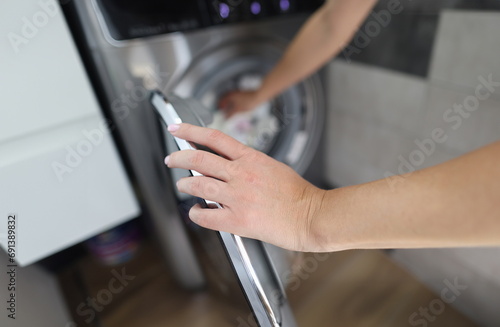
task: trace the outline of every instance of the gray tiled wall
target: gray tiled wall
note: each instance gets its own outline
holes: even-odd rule
[[[463,105],[465,99],[469,96],[474,96],[474,89],[455,87],[451,84],[443,86],[430,82],[424,133],[429,134],[433,128],[439,127],[444,129],[449,137],[445,144],[452,153],[462,154],[468,152],[495,141],[499,139],[500,125],[500,101],[492,100],[493,96],[489,99],[478,101],[478,109],[472,112],[464,111],[466,115],[463,117],[459,114],[450,115],[448,119],[453,118],[454,122],[448,122],[443,119],[443,114],[454,105]],[[500,72],[498,75],[498,81],[500,81]],[[497,91],[500,95],[500,86]]]
[[[488,326],[497,327],[500,321],[500,312],[498,311],[500,288],[498,277],[500,266],[500,249],[494,248],[478,248],[474,249],[434,249],[412,250],[397,250],[392,252],[392,257],[422,281],[435,291],[438,296],[445,287],[444,280],[452,281],[456,279],[457,283],[466,287],[452,304],[473,319],[481,326]],[[435,323],[439,327],[439,319]]]
[[[437,80],[452,84],[473,87],[477,86],[477,78],[480,74],[484,76],[492,73],[500,81],[500,62],[499,58],[500,48],[500,36],[498,32],[500,27],[500,14],[496,12],[490,12],[449,10],[444,12],[441,16],[433,53],[430,72],[429,76],[431,80]],[[500,99],[499,91],[496,99]]]
[[[450,114],[445,121],[443,114],[455,104],[460,105],[470,96],[474,96],[481,76],[487,78],[490,73],[494,82],[500,80],[500,13],[453,10],[442,12],[432,55],[429,76],[424,78],[352,62],[334,61],[329,66],[329,107],[326,137],[326,162],[328,182],[335,186],[345,186],[382,178],[386,172],[397,173],[400,155],[406,158],[416,147],[415,140],[427,139],[436,127],[442,127],[448,136],[446,143],[437,145],[436,151],[425,159],[420,168],[437,164],[500,139],[500,86],[495,86],[488,99],[478,101],[478,108],[458,124],[456,118],[450,123]],[[395,259],[407,267],[417,276],[438,292],[442,289],[443,280],[458,277],[469,287],[454,304],[484,326],[499,326],[500,319],[500,248],[474,249],[447,249],[401,250],[393,251]]]

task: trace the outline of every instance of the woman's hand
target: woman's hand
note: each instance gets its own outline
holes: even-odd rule
[[[292,250],[307,251],[316,248],[312,221],[320,207],[325,191],[318,189],[300,177],[294,170],[264,154],[246,146],[217,130],[199,127],[187,124],[169,126],[169,130],[174,136],[207,146],[222,156],[199,150],[176,151],[164,160],[169,167],[192,169],[206,176],[182,178],[177,184],[179,191],[220,203],[224,209],[206,209],[196,205],[189,211],[190,218],[199,225],[210,229],[223,231],[268,242]]]
[[[233,91],[224,95],[219,101],[218,105],[221,110],[225,113],[227,118],[230,117],[236,113],[249,111],[253,109],[258,106],[261,102],[258,98],[258,91]]]

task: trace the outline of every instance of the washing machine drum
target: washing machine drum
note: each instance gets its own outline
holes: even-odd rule
[[[321,86],[317,77],[313,77],[292,87],[276,98],[263,104],[249,112],[238,113],[227,119],[218,107],[219,98],[228,92],[236,90],[255,90],[261,85],[263,78],[272,67],[280,56],[281,52],[275,47],[259,43],[257,47],[247,47],[254,51],[242,51],[241,47],[233,46],[233,51],[227,48],[223,48],[208,55],[204,55],[202,60],[195,61],[174,91],[184,97],[192,97],[198,100],[208,110],[210,118],[205,123],[209,127],[218,129],[247,145],[266,153],[274,158],[287,164],[293,168],[300,174],[304,173],[310,163],[318,145],[322,127],[324,109],[322,99]]]

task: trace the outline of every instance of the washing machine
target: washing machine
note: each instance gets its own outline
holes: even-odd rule
[[[325,107],[324,82],[320,72],[293,86],[274,99],[247,113],[238,114],[227,120],[217,107],[219,97],[229,91],[237,89],[251,90],[259,87],[263,77],[276,63],[306,18],[321,5],[322,1],[265,0],[187,0],[183,1],[129,0],[90,0],[71,2],[67,5],[78,22],[74,28],[79,46],[102,102],[111,127],[117,136],[124,160],[130,168],[144,208],[152,222],[166,258],[174,275],[181,284],[189,288],[200,288],[212,279],[204,261],[221,263],[223,259],[214,257],[213,251],[206,251],[208,258],[200,258],[200,247],[205,248],[217,242],[213,236],[202,236],[202,242],[193,241],[192,234],[200,234],[186,216],[186,210],[194,199],[178,193],[173,185],[175,180],[185,172],[172,173],[163,163],[168,141],[163,128],[151,107],[150,98],[151,91],[158,90],[181,102],[190,98],[200,105],[194,115],[199,123],[224,131],[242,142],[284,162],[313,181],[322,179],[318,150],[323,128]],[[276,275],[279,279],[288,269],[290,253],[272,246],[247,244],[257,261],[267,262],[255,268],[264,276]],[[241,280],[220,280],[220,272],[218,287],[227,291],[231,283],[242,288]],[[253,309],[253,317],[259,325],[265,325]],[[250,301],[248,292],[243,290],[244,301]],[[276,287],[283,288],[283,277]],[[226,250],[218,252],[221,256],[228,255]],[[238,269],[234,264],[227,274]],[[292,326],[293,322],[287,322],[282,326]]]

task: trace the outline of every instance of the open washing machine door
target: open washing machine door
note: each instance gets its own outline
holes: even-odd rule
[[[254,37],[234,40],[203,51],[194,60],[172,89],[174,93],[185,98],[197,99],[201,105],[197,117],[205,117],[205,125],[222,131],[243,143],[265,153],[274,158],[287,164],[300,174],[304,174],[317,152],[324,122],[324,98],[319,77],[315,75],[293,86],[271,101],[267,102],[250,112],[236,114],[227,120],[217,106],[220,97],[229,91],[238,90],[253,90],[259,87],[263,78],[283,54],[287,45],[276,39],[261,37]],[[266,249],[278,277],[285,283],[287,274],[294,259],[294,253],[268,244],[260,243]],[[293,318],[290,309],[286,303],[287,316]],[[282,326],[294,325],[289,323]],[[183,194],[177,194],[182,198]]]
[[[196,202],[206,206],[205,200],[181,194],[177,191],[180,212],[187,226],[212,290],[231,305],[235,315],[234,320],[239,326],[286,327],[297,326],[286,298],[285,290],[281,281],[278,268],[275,263],[275,248],[265,243],[224,232],[208,230],[192,223],[188,216],[189,210]],[[182,148],[180,144],[175,141],[166,128],[168,124],[183,122],[201,126],[205,126],[213,121],[209,110],[194,99],[185,99],[172,95],[165,97],[159,92],[152,93],[151,101],[157,112],[164,131],[166,152],[171,153]],[[171,169],[173,183],[183,177],[198,173],[177,169]],[[225,210],[220,205],[218,209],[206,209],[209,210]]]

